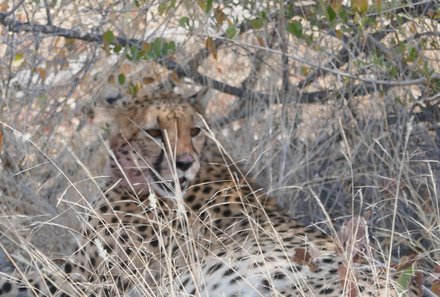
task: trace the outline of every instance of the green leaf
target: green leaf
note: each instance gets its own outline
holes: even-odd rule
[[[405,295],[402,296],[407,296],[405,293],[406,292],[407,292],[413,277],[415,273],[414,264],[414,263],[399,273],[401,273],[397,281],[398,285],[399,292],[400,290],[402,294],[405,294]]]
[[[328,18],[330,22],[334,21],[336,17],[336,14],[332,7],[329,5],[328,5],[326,10],[327,18]]]
[[[188,29],[190,27],[189,22],[189,18],[185,16],[181,18],[180,18],[178,22],[180,27],[185,28],[183,29]]]
[[[175,53],[176,51],[176,45],[174,41],[171,41],[166,44],[166,55],[171,55]]]
[[[395,66],[391,66],[389,70],[389,74],[394,78],[397,78],[398,77],[399,71],[397,67]]]
[[[298,38],[301,38],[303,33],[302,30],[303,30],[302,25],[300,21],[291,21],[293,22],[289,22],[287,26],[287,31],[292,34]]]
[[[104,32],[102,36],[103,41],[105,45],[108,45],[113,43],[115,39],[115,37],[112,31],[108,30],[109,31]]]
[[[264,24],[263,20],[260,18],[256,18],[251,21],[251,27],[254,29],[260,29]]]
[[[146,56],[147,59],[156,59],[173,54],[175,52],[176,48],[176,44],[172,41],[167,42],[165,39],[161,38],[157,38],[150,44],[150,48]]]
[[[121,52],[122,48],[123,49],[121,45],[120,44],[116,44],[113,49],[114,52],[117,53]]]
[[[134,45],[133,45],[129,47],[126,57],[131,61],[138,61],[140,59],[141,55],[140,51],[138,47]]]
[[[205,12],[207,13],[211,11],[212,7],[212,0],[207,0],[206,3],[205,8]]]
[[[17,53],[16,55],[15,53],[14,60],[16,62],[18,62],[24,59],[24,54],[22,53]]]
[[[120,73],[118,76],[118,83],[121,85],[125,84],[126,79],[124,74]]]
[[[286,19],[290,19],[295,15],[294,10],[294,8],[293,3],[288,2],[287,6],[285,3],[285,13],[284,11]]]
[[[226,30],[226,36],[230,39],[232,39],[237,33],[237,29],[235,25],[230,25]]]
[[[138,84],[134,84],[130,82],[128,88],[128,93],[134,97],[135,96],[138,94],[140,88]]]
[[[361,14],[362,15],[367,12],[368,8],[368,0],[351,0],[351,4],[352,8],[353,11]]]
[[[158,9],[159,15],[163,15],[165,11],[166,11],[168,7],[167,8],[167,3],[165,2],[163,2],[159,4]]]
[[[267,19],[267,12],[263,10],[264,11],[260,11],[258,14],[259,18],[260,18],[264,21],[268,20]]]
[[[432,78],[430,85],[434,93],[436,93],[440,91],[440,79],[434,78],[433,80]]]
[[[404,42],[399,42],[395,47],[395,49],[396,53],[401,54],[403,54],[405,52],[406,48],[406,46]]]
[[[339,11],[339,15],[343,22],[346,23],[348,22],[348,18],[347,13],[345,9],[346,8],[342,8],[340,12]]]
[[[417,59],[419,54],[417,49],[414,47],[412,47],[408,49],[408,52],[406,60],[409,62],[413,62]]]
[[[304,35],[303,39],[305,40],[306,44],[310,46],[313,42],[314,41],[313,36],[312,34],[308,34]]]

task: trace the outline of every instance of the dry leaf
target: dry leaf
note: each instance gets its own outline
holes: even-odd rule
[[[419,282],[423,282],[423,279],[419,279],[422,277],[416,273],[416,254],[411,255],[402,257],[399,264],[395,268],[399,274],[397,281],[396,281],[402,291],[406,291],[412,289],[414,285],[417,286],[417,291],[422,290],[421,285],[423,285]],[[419,293],[417,296],[421,296]]]
[[[432,283],[431,290],[435,295],[440,296],[440,279],[438,279]]]
[[[302,248],[297,248],[296,247],[294,257],[293,255],[292,260],[296,263],[306,265],[310,266],[309,267],[310,271],[316,271],[318,268],[317,264],[313,262],[313,259],[311,255],[306,249]]]
[[[345,288],[346,295],[343,296],[354,297],[358,296],[358,291],[356,283],[356,279],[354,275],[350,272],[345,264],[340,264],[338,268],[338,275],[340,279],[340,284],[342,288]]]
[[[402,271],[406,269],[412,265],[415,262],[416,258],[417,255],[415,254],[410,254],[412,255],[404,256],[401,258],[399,263],[393,267],[394,269],[395,267],[396,271]]]
[[[47,75],[46,70],[44,68],[40,67],[36,67],[32,70],[37,73],[43,81],[46,79]]]
[[[155,78],[151,77],[143,77],[143,84],[150,84],[155,82],[156,81]]]
[[[351,4],[352,10],[361,14],[364,14],[368,9],[368,0],[351,0]]]
[[[257,41],[259,45],[259,46],[264,47],[266,46],[264,39],[260,36],[257,37]]]
[[[214,12],[214,16],[216,20],[217,24],[217,25],[221,26],[225,20],[226,18],[226,16],[224,12],[218,7],[217,7]]]
[[[208,50],[211,55],[212,53],[213,58],[217,60],[217,48],[216,50],[214,42],[211,36],[206,39],[205,45]]]
[[[131,65],[130,65],[126,63],[124,63],[120,68],[120,73],[125,74],[123,75],[127,75],[131,73],[132,72],[132,68]]]
[[[380,0],[375,0],[376,9],[380,11],[382,10],[382,1]]]
[[[367,227],[366,218],[357,216],[353,218],[347,222],[343,224],[337,235],[342,246],[341,245],[342,252],[349,256],[356,262],[362,260],[362,256],[367,244]]]
[[[434,272],[428,281],[429,282],[433,285],[431,285],[431,290],[435,295],[440,297],[440,265],[435,265],[434,268]]]
[[[145,42],[143,42],[142,46],[142,50],[146,52],[150,50],[151,49],[151,45],[149,43]]]
[[[2,151],[3,145],[3,133],[1,127],[0,129],[0,153]]]
[[[414,281],[417,291],[417,296],[423,296],[423,289],[424,277],[422,272],[421,271],[417,271],[415,274],[415,278]]]
[[[344,1],[340,0],[331,0],[329,1],[332,8],[336,13],[339,13],[340,12],[342,7],[342,2]]]
[[[176,73],[178,72],[173,71],[170,76],[171,79],[174,83],[179,84],[181,83],[181,80],[178,74]]]
[[[6,12],[9,8],[8,1],[2,1],[4,2],[0,3],[0,11],[2,12]]]
[[[113,74],[111,74],[108,78],[107,82],[110,84],[115,84],[116,82],[115,75]]]

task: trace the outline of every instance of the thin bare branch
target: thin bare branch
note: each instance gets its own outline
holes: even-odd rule
[[[48,26],[52,26],[53,25],[51,16],[50,12],[50,8],[47,2],[47,0],[44,0],[44,4],[46,12],[47,20],[47,24]]]
[[[19,1],[16,5],[15,4],[11,10],[5,13],[4,13],[6,17],[7,17],[13,14],[25,1],[26,0],[23,0]]]
[[[262,67],[264,64],[264,58],[266,55],[266,51],[264,50],[256,50],[252,56],[252,65],[251,70],[248,76],[242,81],[241,86],[246,89],[251,89],[257,80],[257,76],[260,72]],[[268,49],[269,48],[273,47],[276,39],[275,37],[276,33],[276,30],[272,30],[266,40],[267,44]]]
[[[232,86],[217,80],[200,74],[195,67],[199,64],[193,59],[187,65],[183,66],[168,58],[162,58],[157,61],[171,70],[175,71],[178,76],[190,78],[195,82],[238,97],[245,97],[251,100],[267,101],[267,94],[258,93],[245,88],[240,88]],[[10,32],[26,32],[41,33],[49,35],[75,39],[102,44],[103,42],[102,35],[98,34],[84,32],[73,29],[66,29],[55,25],[50,26],[13,20],[8,18],[9,13],[0,13],[0,24],[4,25]],[[298,61],[317,69],[320,72],[326,72],[356,80],[373,85],[392,86],[400,86],[420,84],[425,83],[432,79],[438,79],[439,74],[435,74],[430,77],[422,77],[414,79],[401,81],[393,81],[365,78],[356,75],[341,71],[336,68],[330,68],[328,64],[323,66],[302,57],[291,55],[284,55],[289,59]],[[316,102],[332,93],[332,91],[302,93],[301,98],[303,103],[312,102]],[[115,42],[122,46],[139,46],[145,42],[144,40],[115,37]],[[246,44],[248,47],[273,53],[282,54],[280,51],[269,48],[265,48],[251,44]],[[223,38],[219,38],[215,40],[220,44],[227,40]],[[202,51],[196,59],[200,59],[204,57],[206,53]],[[343,51],[339,56],[344,59],[347,55]],[[244,24],[241,30],[245,30],[246,26]]]

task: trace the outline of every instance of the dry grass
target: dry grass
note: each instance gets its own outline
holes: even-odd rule
[[[265,58],[254,88],[274,95],[268,107],[249,103],[246,107],[246,117],[223,126],[211,126],[218,140],[248,176],[252,175],[266,192],[275,197],[296,218],[307,224],[314,224],[325,230],[337,229],[344,221],[370,210],[370,244],[374,247],[376,259],[383,263],[398,262],[401,256],[416,252],[429,273],[440,260],[439,205],[440,173],[440,135],[438,123],[417,123],[408,116],[409,108],[419,92],[418,88],[395,87],[383,94],[378,92],[366,97],[354,97],[349,100],[334,98],[322,104],[302,104],[286,100],[296,95],[279,98],[275,91],[281,83],[280,73],[281,55],[272,53]],[[100,91],[106,87],[108,74],[118,70],[129,73],[141,70],[142,77],[165,78],[170,73],[153,63],[140,63],[135,66],[120,66],[121,57],[109,56],[98,45],[49,37],[38,37],[38,48],[33,37],[25,34],[9,36],[3,32],[0,61],[1,72],[0,129],[4,141],[0,145],[0,241],[0,271],[10,272],[10,262],[22,270],[48,271],[60,275],[57,258],[70,256],[89,203],[99,193],[98,186],[108,154],[104,145],[106,132],[104,128],[96,125],[92,107]],[[208,58],[200,67],[200,71],[233,85],[247,77],[254,62],[247,53],[256,51],[245,46],[256,38],[251,33],[242,35],[242,40],[218,52],[219,59]],[[216,119],[219,109],[228,110],[236,99],[212,90],[203,103],[208,109],[207,119]],[[204,44],[204,31],[188,40],[182,35],[176,36],[183,41],[176,59],[183,61]],[[326,52],[310,50],[303,44],[295,45],[295,52],[303,53],[305,58],[326,60],[341,47],[334,39]],[[309,91],[344,84],[328,74],[311,85]],[[140,36],[145,20],[124,15],[122,29],[132,27],[134,21],[140,29],[129,36]],[[197,266],[197,253],[189,255],[188,263],[196,279],[201,278]],[[200,88],[182,81],[178,88],[181,93],[191,94]],[[153,295],[152,288],[140,287],[129,296]],[[289,81],[296,82],[304,76],[294,66]],[[438,51],[432,50],[426,54],[430,61],[438,62]],[[59,13],[59,19],[77,14],[67,9]],[[172,294],[165,278],[162,295]],[[179,26],[165,21],[157,23],[173,28]],[[174,268],[170,258],[168,270],[171,276]],[[392,123],[385,118],[391,114],[395,115]],[[197,241],[189,240],[188,245],[196,245]],[[315,50],[325,44],[314,44]],[[141,277],[142,271],[130,277]],[[17,59],[17,54],[24,55],[24,59]],[[403,104],[396,102],[397,95]]]

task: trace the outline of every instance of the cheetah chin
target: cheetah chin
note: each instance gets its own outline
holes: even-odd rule
[[[165,180],[157,181],[153,184],[152,188],[155,193],[160,196],[165,197],[170,197],[175,198],[178,192],[177,189],[179,189],[182,194],[186,193],[187,190],[189,186],[190,182],[186,177],[182,177],[177,180],[177,184],[175,180]]]

